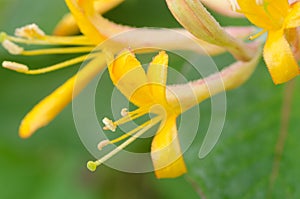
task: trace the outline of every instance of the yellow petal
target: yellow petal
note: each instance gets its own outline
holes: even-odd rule
[[[57,24],[53,33],[54,35],[65,36],[78,34],[80,31],[79,29],[76,21],[72,14],[68,13],[70,14],[65,15],[61,21]],[[110,10],[118,5],[124,1],[125,0],[99,0],[94,2],[95,9],[97,13],[102,14]]]
[[[166,83],[167,79],[168,61],[168,56],[165,51],[161,51],[158,55],[154,57],[148,68],[147,75],[149,83],[151,83],[151,89],[153,98],[159,102],[166,102]]]
[[[241,12],[244,13],[247,18],[255,25],[264,29],[270,30],[279,29],[282,25],[284,21],[284,18],[287,16],[289,8],[288,0],[276,0],[264,1],[264,5],[258,5],[256,4],[256,0],[237,0]]]
[[[58,88],[52,93],[37,104],[25,117],[22,121],[19,130],[19,135],[23,138],[27,138],[31,136],[35,131],[51,122],[71,101],[73,99],[71,98],[76,96],[93,78],[95,76],[105,67],[105,60],[104,56],[99,56],[93,60],[88,63],[85,68],[82,69],[79,73],[75,75],[62,85]],[[76,85],[76,89],[77,90],[73,91],[75,83]]]
[[[148,83],[148,79],[143,68],[142,67],[140,62],[136,58],[134,54],[128,50],[123,50],[117,57],[108,67],[111,79],[116,87],[133,103],[138,106],[148,105],[154,103],[151,95],[151,91]]]
[[[300,2],[295,2],[297,3],[294,3],[291,7],[288,15],[285,20],[285,27],[283,28],[292,28],[299,27],[300,25]]]
[[[106,39],[106,37],[99,32],[95,26],[94,27],[93,21],[97,15],[97,14],[94,8],[94,0],[65,0],[67,5],[69,9],[73,15],[82,33],[85,35],[92,41],[96,44],[100,43]]]
[[[22,122],[19,129],[19,133],[20,137],[24,138],[28,138],[29,137],[38,129],[46,125],[55,118],[57,114],[61,112],[64,107],[70,102],[72,98],[72,94],[75,78],[75,77],[70,78],[68,81],[58,88],[55,91],[45,98],[34,107],[25,117],[22,121]]]
[[[277,84],[283,83],[293,78],[299,74],[299,68],[297,63],[290,48],[290,47],[283,34],[283,30],[279,30],[281,31],[270,31],[264,48],[264,52],[263,53],[265,62],[272,77],[274,83]]]
[[[186,167],[182,155],[178,138],[176,124],[176,116],[172,116],[166,119],[165,123],[162,123],[160,129],[157,134],[152,141],[151,154],[156,176],[158,178],[175,178],[187,172]]]

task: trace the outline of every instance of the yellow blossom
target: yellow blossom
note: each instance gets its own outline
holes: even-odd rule
[[[185,173],[186,169],[179,143],[177,132],[176,121],[177,116],[182,112],[180,105],[176,99],[168,100],[166,94],[166,87],[168,60],[167,54],[162,50],[151,62],[146,73],[140,63],[132,52],[125,50],[108,66],[111,79],[116,87],[134,104],[140,108],[131,112],[126,112],[124,117],[114,122],[104,117],[105,129],[115,130],[117,126],[134,119],[149,113],[157,114],[154,118],[121,137],[111,141],[105,140],[99,143],[98,147],[99,149],[108,144],[112,144],[120,141],[132,135],[132,137],[104,157],[94,162],[88,162],[88,168],[93,171],[98,166],[117,152],[125,147],[135,139],[143,134],[147,130],[159,122],[161,122],[159,129],[152,142],[151,153],[154,168],[157,178],[170,178],[179,176]]]
[[[253,0],[237,0],[237,5],[235,6],[238,11],[244,14],[255,25],[263,29],[263,30],[258,36],[267,31],[268,34],[263,53],[266,64],[273,80],[275,84],[285,83],[299,74],[299,67],[291,48],[291,40],[294,40],[298,38],[288,38],[287,32],[300,26],[300,2],[297,2],[290,4],[288,0],[265,0],[261,1]],[[294,37],[298,37],[297,33]],[[255,35],[252,39],[256,37]]]
[[[0,33],[0,42],[5,49],[11,54],[18,55],[32,56],[50,54],[70,54],[85,53],[83,55],[49,66],[40,69],[32,70],[27,65],[10,61],[4,61],[2,64],[3,67],[25,74],[35,75],[49,72],[67,67],[76,64],[81,63],[86,60],[91,62],[85,68],[84,76],[80,74],[75,75],[46,98],[40,101],[24,118],[19,129],[19,133],[22,138],[26,138],[32,135],[35,131],[51,122],[76,95],[73,92],[74,82],[79,80],[84,82],[79,82],[78,85],[85,85],[105,67],[105,59],[101,48],[95,49],[96,46],[100,44],[105,40],[119,33],[130,30],[138,30],[135,28],[118,25],[107,20],[98,14],[107,11],[123,1],[121,0],[103,0],[99,1],[89,0],[65,0],[73,16],[68,15],[60,22],[55,31],[57,34],[66,35],[71,34],[76,32],[76,27],[78,26],[83,35],[75,36],[53,36],[45,34],[36,24],[32,24],[16,29],[14,37],[5,33]],[[189,44],[194,41],[190,39],[187,31],[180,30],[178,35],[184,34],[188,37],[170,37],[169,32],[161,29],[140,29],[147,34],[151,34],[156,35],[151,42],[145,37],[141,37],[133,36],[136,42],[132,47],[159,46],[167,48],[180,49],[186,49],[195,50]],[[197,40],[208,53],[213,54],[224,52],[223,48]],[[116,45],[114,49],[108,49],[112,52],[116,52],[125,46],[128,47],[127,40],[115,42]],[[34,50],[27,50],[20,46],[20,44],[25,44],[41,46],[48,46],[45,48]],[[53,45],[62,45],[65,47],[54,48]],[[92,61],[97,59],[98,63]],[[80,76],[87,78],[78,78]],[[74,24],[75,19],[77,25]]]
[[[106,55],[103,51],[103,46],[94,48],[107,39],[111,39],[118,48],[106,49],[114,54],[122,48],[130,46],[134,48],[146,47],[146,50],[159,46],[163,49],[195,50],[199,53],[206,52],[211,55],[219,54],[225,51],[224,47],[217,46],[193,37],[189,32],[183,29],[177,29],[171,30],[185,36],[177,38],[176,34],[170,35],[170,31],[159,29],[135,28],[116,24],[105,19],[99,14],[118,4],[121,0],[65,0],[72,14],[71,21],[75,20],[83,35],[77,36],[52,36],[45,33],[37,25],[32,24],[16,29],[14,37],[5,33],[0,33],[0,42],[5,49],[12,54],[30,56],[48,54],[70,54],[83,53],[83,55],[49,66],[40,69],[32,70],[25,64],[7,60],[2,63],[3,67],[22,73],[30,75],[42,74],[67,67],[85,61],[89,61],[86,66],[48,96],[39,102],[24,118],[19,129],[20,137],[26,138],[32,135],[35,131],[51,122],[56,116],[105,66]],[[88,162],[88,168],[92,170],[132,142],[160,121],[160,127],[152,143],[151,154],[155,171],[157,178],[178,177],[187,171],[183,160],[177,133],[176,119],[181,113],[211,96],[219,92],[237,87],[247,80],[254,70],[259,56],[259,51],[255,56],[236,63],[224,70],[203,80],[194,81],[184,85],[171,86],[166,89],[168,58],[167,54],[162,51],[155,57],[150,65],[146,74],[139,62],[131,52],[125,50],[116,60],[109,65],[109,70],[112,81],[116,86],[131,102],[139,107],[137,110],[130,112],[126,109],[122,109],[121,114],[123,118],[114,122],[104,117],[105,129],[115,131],[117,126],[148,113],[155,113],[157,116],[124,135],[112,141],[104,140],[98,144],[99,150],[109,144],[113,144],[128,138],[114,150],[99,160]],[[70,17],[66,21],[61,22],[57,30],[64,35],[71,34],[76,29],[74,23],[69,21]],[[253,28],[226,28],[225,31],[232,36],[243,37],[251,32]],[[113,40],[116,34],[137,29],[140,33],[138,37],[134,34],[119,40]],[[26,50],[21,44],[45,46],[45,48],[34,50]],[[205,50],[200,52],[192,47],[195,41]],[[191,96],[185,93],[187,87],[192,89],[192,93],[196,95],[196,100],[192,100],[195,96]],[[217,81],[220,74],[223,79],[224,86]],[[73,88],[75,83],[80,86],[74,92]],[[101,12],[100,5],[104,6]],[[152,37],[144,37],[148,34]],[[129,44],[128,41],[136,41]],[[71,28],[69,33],[67,28]],[[211,85],[210,90],[207,85]],[[61,45],[62,47],[53,47]]]

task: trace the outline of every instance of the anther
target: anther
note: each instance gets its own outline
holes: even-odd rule
[[[97,146],[98,150],[102,150],[103,148],[104,147],[108,145],[109,143],[110,145],[110,141],[108,140],[104,140],[100,142],[99,143]]]
[[[115,125],[113,121],[105,117],[102,121],[105,125],[104,130],[110,130],[114,132],[115,132],[117,126]]]
[[[124,116],[128,116],[128,112],[129,113],[127,108],[123,108],[121,111],[121,116],[126,117]]]
[[[3,43],[2,41],[2,46],[11,54],[16,55],[21,54],[24,50],[23,48],[12,42],[6,39],[4,39]]]
[[[267,30],[263,30],[261,31],[256,34],[249,37],[249,40],[253,40],[261,36],[262,35],[267,32]]]
[[[264,4],[264,0],[256,0],[256,4],[260,6]]]
[[[45,33],[35,24],[31,24],[20,28],[18,28],[15,30],[15,34],[17,37],[21,37],[29,39],[41,38],[45,36]]]
[[[5,68],[19,72],[27,72],[29,70],[27,66],[23,64],[18,63],[9,61],[4,61],[3,63],[2,61],[2,66]]]
[[[239,4],[238,6],[237,0],[228,0],[231,5],[231,7],[233,11],[238,11],[236,10],[240,9]]]

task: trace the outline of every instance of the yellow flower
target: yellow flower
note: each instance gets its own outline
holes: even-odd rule
[[[266,0],[262,1],[248,0],[237,0],[238,5],[236,5],[238,11],[245,14],[246,17],[254,24],[264,30],[260,33],[268,32],[268,36],[265,44],[263,53],[266,64],[270,73],[275,84],[279,84],[288,81],[293,78],[299,74],[299,67],[297,62],[293,53],[289,42],[291,38],[286,38],[288,37],[287,32],[300,26],[300,2],[289,4],[288,0]],[[297,33],[295,37],[298,37]]]
[[[151,62],[146,73],[140,63],[132,52],[125,50],[108,66],[111,79],[116,87],[126,96],[129,101],[140,108],[132,112],[122,110],[124,117],[114,122],[106,118],[103,121],[106,126],[105,129],[115,130],[117,126],[134,119],[149,113],[157,114],[154,118],[121,137],[111,141],[105,140],[99,143],[98,147],[99,149],[108,144],[112,144],[120,141],[130,136],[130,138],[114,150],[102,158],[94,162],[88,162],[88,168],[93,171],[102,163],[140,136],[147,130],[159,122],[161,122],[159,129],[152,142],[151,155],[155,171],[157,178],[170,178],[179,176],[185,173],[186,169],[179,143],[177,132],[176,121],[177,116],[182,112],[179,102],[173,96],[172,100],[167,99],[166,91],[166,87],[168,60],[168,55],[162,50]],[[167,95],[172,95],[169,91]]]
[[[95,76],[105,67],[105,58],[102,49],[93,49],[105,40],[121,32],[136,29],[131,27],[118,25],[111,22],[102,17],[99,13],[102,13],[114,7],[124,0],[103,0],[99,1],[89,0],[65,0],[73,16],[68,14],[58,25],[54,33],[61,35],[66,35],[76,33],[79,28],[83,35],[77,36],[56,36],[46,35],[36,24],[32,24],[16,29],[15,36],[11,36],[4,33],[0,33],[0,44],[12,54],[30,56],[46,54],[71,54],[82,53],[86,54],[54,65],[35,70],[30,70],[28,66],[23,64],[10,61],[5,61],[2,63],[3,67],[23,73],[33,75],[45,73],[64,68],[85,61],[90,61],[84,69],[74,76],[48,96],[37,104],[23,119],[19,129],[19,133],[22,138],[26,138],[32,135],[35,131],[51,122],[76,95]],[[145,37],[141,37],[133,36],[136,42],[133,47],[158,46],[177,49],[189,49],[194,50],[190,44],[193,40],[182,37],[169,37],[169,32],[159,29],[139,29],[148,34],[157,35],[150,41]],[[212,54],[216,54],[224,52],[222,48],[197,40],[208,53]],[[113,43],[116,46],[109,46],[115,48],[108,50],[115,52],[129,45],[127,39]],[[42,46],[46,46],[46,48],[34,50],[26,50],[18,44],[25,44]],[[78,85],[83,85],[77,89],[75,94],[73,90],[76,80]],[[58,48],[50,47],[54,45],[63,45],[64,47]],[[190,37],[189,33],[181,30],[180,33],[185,34]]]

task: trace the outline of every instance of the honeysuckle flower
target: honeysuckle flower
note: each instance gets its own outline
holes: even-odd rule
[[[168,178],[180,176],[186,172],[186,167],[182,155],[177,133],[176,118],[182,111],[176,100],[168,101],[166,94],[166,88],[168,61],[168,56],[163,50],[152,60],[146,73],[142,67],[141,63],[137,60],[132,52],[125,50],[110,64],[108,68],[111,79],[116,87],[126,96],[129,101],[138,106],[137,110],[130,112],[125,111],[124,117],[114,122],[106,118],[103,121],[106,125],[105,129],[115,130],[117,126],[134,119],[142,116],[148,113],[153,113],[157,115],[149,121],[121,137],[111,141],[106,140],[99,143],[98,147],[101,149],[103,146],[121,141],[128,136],[133,136],[113,151],[102,158],[94,162],[88,162],[88,168],[93,171],[105,160],[113,155],[117,151],[125,147],[135,139],[142,135],[145,131],[159,122],[161,122],[159,129],[152,142],[151,154],[154,167],[157,178]]]
[[[235,6],[237,11],[244,14],[253,24],[263,29],[261,33],[251,38],[253,39],[266,32],[268,33],[267,39],[264,48],[263,55],[264,59],[274,83],[278,84],[286,82],[295,77],[299,74],[299,68],[295,55],[292,50],[299,49],[299,31],[298,27],[300,26],[300,2],[289,3],[289,0],[272,0],[274,1],[264,0],[259,1],[251,0],[237,0],[237,4]]]
[[[76,95],[73,91],[74,82],[78,80],[85,82],[80,85],[85,85],[100,71],[105,67],[102,49],[97,49],[92,51],[97,45],[119,33],[131,30],[138,30],[140,36],[134,35],[126,40],[114,41],[118,45],[115,52],[129,45],[132,47],[145,47],[158,46],[170,49],[195,50],[190,43],[194,41],[200,44],[205,51],[205,53],[213,55],[225,52],[224,48],[217,46],[195,38],[186,30],[178,29],[173,30],[186,37],[171,36],[169,31],[162,29],[150,29],[144,28],[138,29],[126,26],[121,26],[109,21],[105,19],[99,14],[115,6],[123,0],[111,0],[99,1],[87,0],[83,1],[75,0],[65,0],[74,18],[69,15],[60,22],[56,29],[56,34],[66,35],[75,33],[76,26],[73,21],[75,20],[83,35],[77,36],[56,36],[46,35],[36,24],[32,24],[16,29],[15,36],[11,36],[5,33],[0,33],[0,41],[5,49],[12,54],[30,56],[46,54],[69,54],[84,53],[86,54],[74,58],[42,69],[30,70],[28,66],[24,64],[11,61],[5,61],[2,63],[3,67],[23,73],[33,75],[49,72],[83,62],[85,60],[93,60],[97,58],[98,64],[94,61],[87,65],[85,71],[89,70],[89,75],[81,75],[87,79],[79,78],[80,74],[74,76],[48,96],[37,104],[24,118],[19,129],[19,133],[22,138],[26,138],[32,135],[35,131],[51,122]],[[227,28],[226,31],[233,35],[244,37],[254,31],[250,28]],[[44,49],[30,50],[26,50],[18,44],[25,44],[43,46],[48,46]],[[53,45],[62,45],[65,47],[49,47]],[[135,41],[130,43],[127,41]],[[151,40],[147,37],[150,36]]]
[[[115,130],[116,126],[147,113],[152,112],[158,115],[138,128],[113,141],[106,140],[99,143],[99,149],[108,144],[115,143],[124,139],[129,138],[116,149],[101,159],[94,162],[89,162],[88,166],[92,171],[100,164],[133,141],[148,129],[160,122],[160,128],[152,143],[152,158],[157,178],[174,177],[184,174],[186,170],[180,149],[176,127],[176,118],[179,114],[214,94],[237,87],[249,78],[255,67],[259,56],[245,49],[249,46],[234,38],[246,36],[253,32],[253,28],[228,28],[220,29],[215,23],[207,22],[214,27],[209,30],[211,34],[209,38],[212,44],[192,36],[188,31],[181,29],[173,30],[187,37],[170,37],[170,32],[162,29],[136,28],[116,24],[105,19],[99,13],[101,9],[95,9],[96,0],[65,0],[74,18],[69,21],[65,17],[58,27],[57,31],[64,35],[73,34],[76,27],[73,22],[74,19],[83,35],[79,36],[53,36],[47,35],[35,24],[28,25],[16,30],[14,37],[4,33],[0,33],[0,41],[3,47],[8,50],[11,54],[28,56],[46,54],[69,54],[82,53],[86,54],[48,67],[32,70],[25,64],[8,61],[2,63],[3,67],[22,73],[32,75],[45,73],[64,68],[88,60],[88,64],[78,73],[40,102],[27,114],[20,125],[19,132],[21,137],[26,138],[30,136],[37,130],[50,122],[105,66],[106,55],[101,48],[95,46],[110,38],[116,46],[108,51],[115,53],[122,48],[130,46],[134,48],[145,47],[149,48],[157,46],[168,49],[194,50],[190,42],[198,42],[208,54],[213,55],[224,52],[223,43],[226,48],[230,48],[236,56],[242,59],[221,72],[203,80],[194,81],[184,85],[171,86],[166,89],[166,80],[168,60],[166,55],[163,51],[153,60],[146,75],[139,63],[131,52],[126,51],[115,61],[109,65],[109,72],[114,83],[130,101],[140,107],[137,111],[129,112],[125,108],[122,112],[123,118],[114,123],[108,119],[103,120],[107,129]],[[126,39],[114,40],[113,35],[133,30],[141,32],[137,35],[130,35]],[[45,49],[26,50],[19,44],[46,45]],[[122,0],[106,0],[99,4],[105,6],[112,7]],[[191,86],[196,96],[196,101],[191,100],[194,96],[188,96],[182,91]],[[216,83],[219,76],[224,79],[224,87]],[[207,89],[206,80],[212,84],[213,90]],[[64,47],[49,47],[49,45],[63,45]],[[78,86],[75,92],[73,89],[75,82]],[[136,74],[133,82],[131,73]],[[129,68],[121,68],[126,64]],[[142,88],[134,89],[142,85]],[[214,33],[210,31],[218,30]],[[216,40],[211,39],[216,36]]]
[[[124,49],[108,67],[110,76],[113,83],[129,101],[138,107],[136,110],[130,112],[126,109],[122,109],[121,114],[123,117],[115,122],[105,117],[103,120],[105,130],[110,130],[114,132],[118,126],[147,114],[152,113],[156,115],[148,121],[120,137],[113,140],[102,140],[98,145],[99,150],[108,145],[117,143],[126,139],[128,139],[103,157],[95,161],[90,161],[86,164],[89,170],[94,171],[100,165],[130,144],[142,135],[149,129],[160,122],[159,128],[152,141],[151,148],[151,156],[155,173],[157,178],[172,178],[180,176],[187,171],[182,155],[177,133],[176,118],[183,112],[211,96],[222,91],[232,89],[238,86],[246,80],[252,73],[257,63],[260,53],[259,51],[250,62],[238,62],[218,74],[213,75],[202,80],[191,82],[187,84],[166,87],[168,63],[168,55],[163,51],[153,58],[146,72],[140,63],[132,52]],[[193,92],[186,92],[189,90]]]

